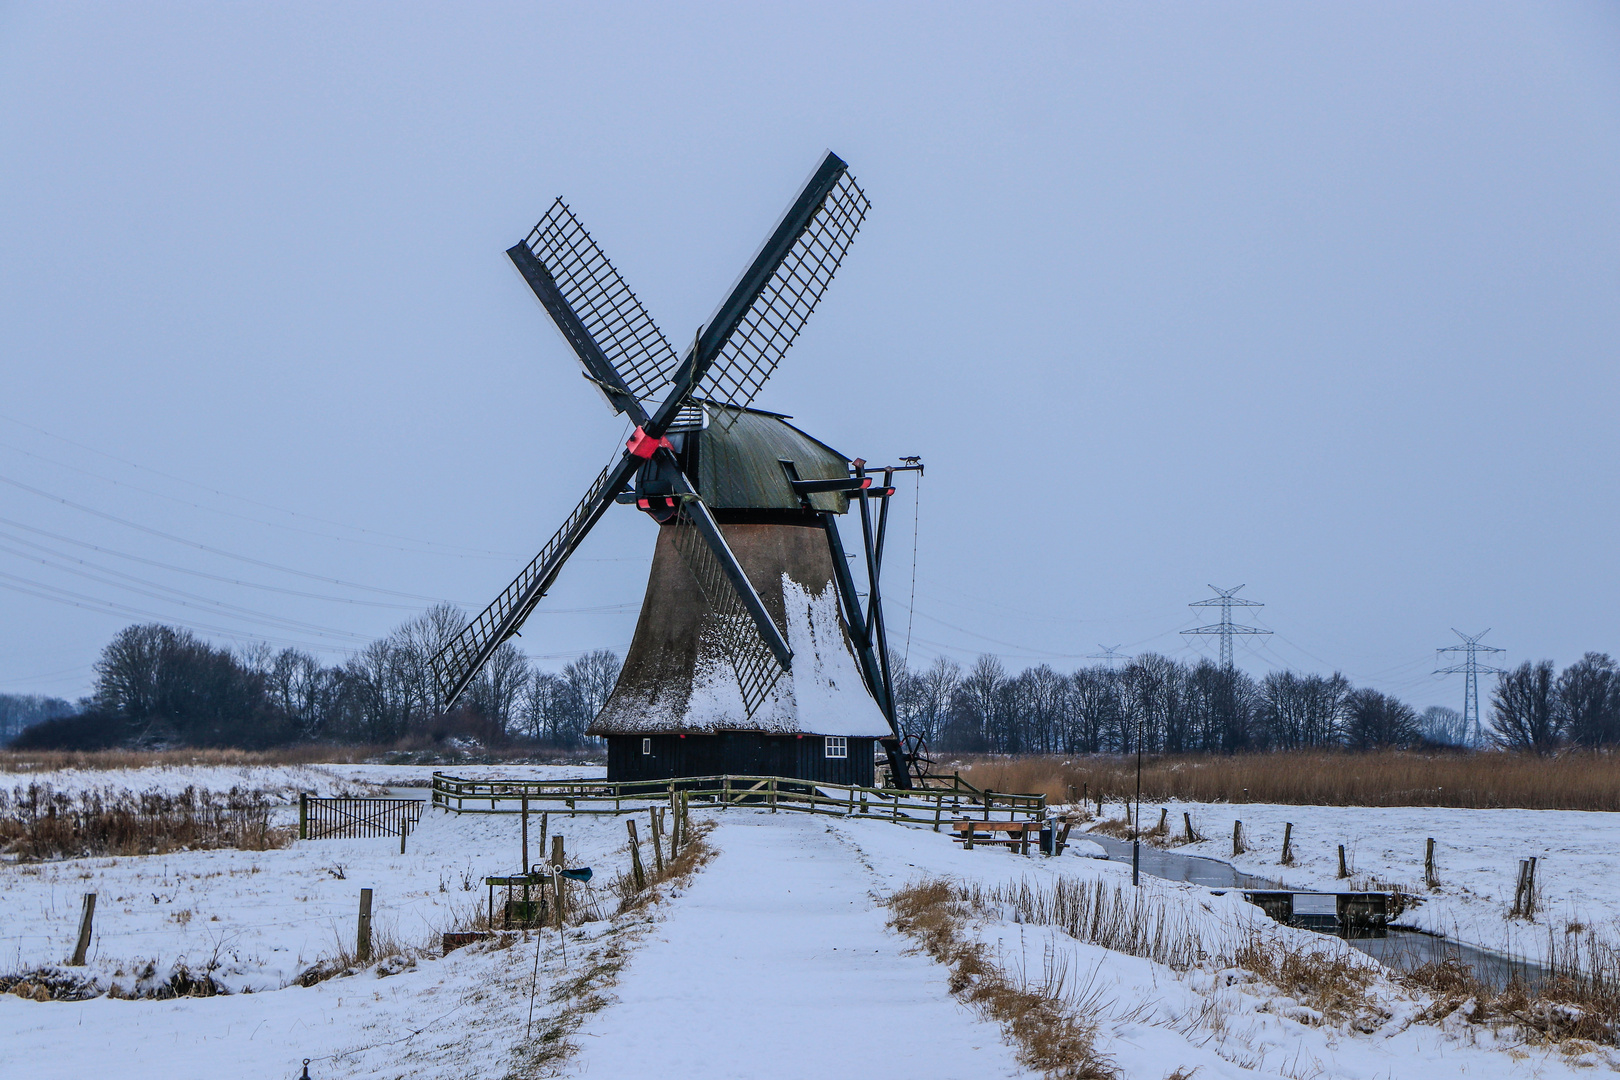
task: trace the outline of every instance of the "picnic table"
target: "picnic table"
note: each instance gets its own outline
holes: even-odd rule
[[[963,844],[964,850],[970,850],[977,844],[992,844],[1015,847],[1019,854],[1027,855],[1032,833],[1037,839],[1046,822],[1033,820],[1015,821],[976,821],[963,819],[952,823],[952,840]],[[1053,854],[1061,854],[1067,840],[1071,824],[1064,822],[1060,825],[1052,823],[1057,832],[1053,839]]]

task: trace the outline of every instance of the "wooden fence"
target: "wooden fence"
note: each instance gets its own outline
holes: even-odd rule
[[[391,798],[318,797],[307,794],[300,794],[299,839],[340,838],[357,838],[399,836],[408,828],[413,830],[420,819],[426,801],[419,799]]]
[[[1042,820],[1046,812],[1046,796],[982,791],[965,784],[908,790],[849,786],[787,778],[727,775],[652,781],[470,779],[434,772],[430,797],[433,806],[457,813],[519,813],[526,799],[531,810],[580,814],[613,814],[641,812],[649,802],[665,802],[674,790],[686,792],[692,807],[722,809],[734,806],[892,820],[898,823],[932,825],[935,831],[955,820]]]

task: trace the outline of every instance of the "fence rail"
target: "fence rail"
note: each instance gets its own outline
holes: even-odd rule
[[[686,793],[692,807],[720,809],[745,805],[766,809],[882,819],[939,828],[956,820],[1039,820],[1045,817],[1046,796],[983,791],[966,785],[910,790],[842,785],[782,777],[725,775],[648,781],[469,779],[436,772],[432,776],[431,805],[456,813],[518,813],[526,800],[531,810],[583,814],[614,814],[640,812],[650,802],[663,802],[676,790]]]
[[[299,839],[342,838],[358,838],[399,836],[407,829],[413,829],[419,821],[426,801],[419,799],[396,798],[318,797],[306,794],[300,794]]]

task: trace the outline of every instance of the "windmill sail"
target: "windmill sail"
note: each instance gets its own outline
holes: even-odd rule
[[[829,286],[870,205],[838,156],[829,153],[701,336],[699,344],[699,390],[705,397],[745,407],[752,401],[791,346]]]
[[[444,708],[453,704],[500,645],[517,630],[554,581],[565,562],[626,483],[629,473],[622,458],[604,469],[560,529],[508,587],[433,658],[432,668]]]
[[[669,382],[678,363],[676,353],[642,304],[567,205],[559,198],[522,243],[546,271],[577,319],[626,387],[639,399],[646,399]],[[587,372],[594,380],[600,378],[587,362]]]

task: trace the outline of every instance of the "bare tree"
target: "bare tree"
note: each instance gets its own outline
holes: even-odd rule
[[[1559,737],[1552,661],[1542,661],[1533,665],[1527,661],[1514,670],[1500,674],[1492,698],[1493,710],[1492,725],[1496,742],[1506,748],[1544,752],[1556,746]]]
[[[1620,743],[1620,675],[1612,658],[1606,654],[1590,652],[1559,675],[1555,689],[1556,701],[1556,724],[1570,742],[1581,746],[1600,746]]]
[[[1407,705],[1392,697],[1375,690],[1363,688],[1350,693],[1347,703],[1348,719],[1347,742],[1357,749],[1410,746],[1420,740],[1420,733],[1415,712]]]
[[[1443,746],[1468,746],[1472,734],[1466,730],[1462,714],[1457,710],[1442,706],[1430,706],[1423,711],[1418,720],[1421,737],[1426,742]]]
[[[470,705],[485,719],[496,725],[502,733],[510,731],[531,676],[527,659],[510,641],[499,646],[469,688],[468,699]]]

